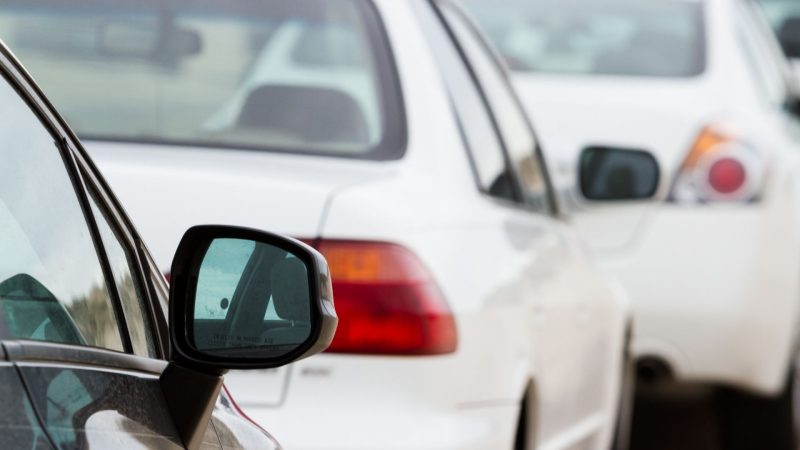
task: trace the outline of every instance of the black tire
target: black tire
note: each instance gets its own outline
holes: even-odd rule
[[[798,450],[797,423],[798,415],[796,397],[797,381],[793,370],[788,377],[782,392],[773,397],[758,396],[727,388],[721,388],[717,393],[717,405],[720,421],[722,449],[730,450]]]
[[[635,364],[629,351],[626,348],[623,361],[622,384],[620,390],[620,395],[618,401],[618,410],[617,419],[614,431],[614,438],[612,446],[613,450],[629,450],[632,429],[633,413],[636,388],[636,373]]]

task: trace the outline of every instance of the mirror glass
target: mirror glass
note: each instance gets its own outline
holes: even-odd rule
[[[601,147],[590,147],[583,151],[580,158],[580,183],[581,191],[584,197],[591,200],[625,200],[646,199],[652,197],[657,190],[659,179],[659,169],[657,161],[650,153],[644,151]]]
[[[312,299],[310,270],[306,263],[295,255],[279,247],[249,240],[235,239],[216,239],[210,245],[200,266],[196,292],[192,310],[193,322],[189,330],[195,349],[207,354],[225,356],[245,356],[252,355],[265,358],[279,357],[292,351],[307,341],[311,334],[311,311]]]

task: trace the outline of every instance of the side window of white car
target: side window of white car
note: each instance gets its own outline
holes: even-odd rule
[[[503,153],[502,145],[490,114],[478,88],[464,64],[457,50],[434,14],[432,10],[420,6],[419,11],[420,20],[428,34],[427,39],[434,53],[442,75],[469,154],[478,180],[479,188],[488,195],[515,202],[516,195]]]
[[[774,44],[765,37],[760,29],[760,23],[755,11],[739,3],[736,3],[736,32],[739,45],[744,55],[747,59],[747,64],[754,78],[766,99],[772,104],[778,106],[783,105],[787,97],[788,93],[785,71],[781,61],[776,60],[775,51],[781,50],[773,48]]]
[[[0,306],[0,334],[5,338],[28,339],[98,347],[120,351],[125,350],[118,320],[117,311],[89,225],[80,201],[54,138],[16,91],[4,80],[0,79],[0,146],[3,150],[3,162],[0,166]]]
[[[461,45],[465,55],[479,79],[495,117],[513,169],[522,189],[525,202],[538,211],[550,211],[550,197],[548,191],[548,184],[541,160],[536,150],[536,139],[530,128],[527,117],[516,99],[509,82],[498,59],[491,52],[484,41],[477,35],[474,26],[467,21],[462,12],[448,2],[442,2],[442,11],[452,31]]]

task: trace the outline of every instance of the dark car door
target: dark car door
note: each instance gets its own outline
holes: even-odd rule
[[[169,414],[158,378],[166,365],[163,333],[158,333],[153,305],[151,285],[144,273],[132,235],[119,220],[120,215],[94,182],[88,166],[79,163],[64,130],[15,64],[3,53],[0,58],[4,79],[0,79],[0,211],[0,337],[2,344],[0,367],[0,446],[4,449],[178,449],[184,447]],[[203,449],[222,448],[212,425],[208,427]]]

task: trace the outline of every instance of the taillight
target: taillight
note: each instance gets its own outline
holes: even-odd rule
[[[709,168],[708,175],[709,186],[717,192],[724,194],[731,194],[739,190],[745,185],[746,179],[746,170],[741,162],[733,158],[727,157],[723,157],[712,163]]]
[[[677,173],[670,197],[671,201],[679,203],[739,202],[747,202],[758,200],[761,193],[766,168],[763,157],[731,132],[720,127],[710,126],[703,129],[694,142],[686,158]]]
[[[455,320],[448,305],[429,272],[414,254],[402,246],[387,243],[352,241],[323,240],[316,243],[316,247],[326,258],[330,268],[339,324],[333,341],[327,351],[338,353],[393,355],[434,355],[452,353],[456,350],[457,338]]]

